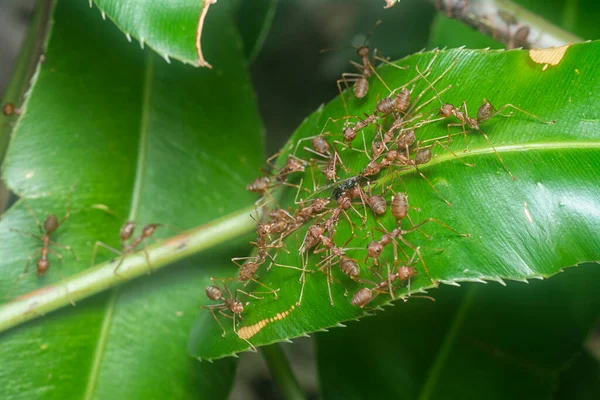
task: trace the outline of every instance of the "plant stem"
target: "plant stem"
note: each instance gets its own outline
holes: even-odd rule
[[[37,1],[34,11],[33,19],[28,29],[26,36],[24,40],[8,86],[1,103],[3,105],[10,102],[18,109],[21,107],[25,99],[25,94],[30,86],[32,80],[38,67],[41,62],[41,56],[45,48],[47,39],[54,2],[50,0]],[[3,159],[9,142],[11,132],[18,117],[18,112],[12,115],[6,116],[0,112],[0,159]]]
[[[544,48],[580,42],[584,39],[582,39],[546,21],[537,15],[517,5],[509,0],[481,0],[477,1],[459,0],[435,0],[436,7],[445,13],[448,17],[456,19],[464,23],[502,43],[508,48],[522,47],[527,48]]]
[[[106,262],[85,270],[53,285],[47,286],[24,295],[0,307],[0,333],[23,323],[68,305],[151,272],[148,265],[144,251],[139,251],[125,256],[118,270],[118,277],[115,273],[115,268],[119,259]],[[227,216],[148,247],[148,256],[151,261],[153,271],[164,267],[184,258],[250,232],[256,228],[256,223],[249,215],[254,211],[254,207],[249,207]]]
[[[261,348],[262,355],[266,361],[271,374],[273,378],[277,383],[284,398],[288,400],[301,400],[305,399],[305,395],[299,386],[298,382],[291,369],[288,361],[280,345],[278,344],[272,344],[274,345],[265,346]]]

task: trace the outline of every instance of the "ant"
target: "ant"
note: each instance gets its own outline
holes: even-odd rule
[[[435,218],[428,218],[406,230],[404,230],[400,227],[395,228],[389,233],[382,224],[378,222],[383,229],[381,230],[384,234],[379,241],[372,240],[367,246],[367,252],[368,252],[366,260],[373,257],[375,266],[379,266],[379,258],[385,247],[386,246],[391,243],[393,246],[394,264],[398,259],[398,246],[395,240],[398,240],[411,249],[417,254],[425,271],[432,282],[437,288],[438,282],[433,279],[418,247],[414,245],[404,238],[405,234],[418,230],[422,226],[430,222],[433,222],[453,232],[462,237],[470,237],[470,234],[462,234],[451,227]],[[400,249],[408,259],[408,256],[401,246]]]
[[[415,268],[410,266],[414,263],[417,252],[416,252],[406,264],[399,265],[394,272],[391,272],[388,265],[388,273],[386,278],[377,283],[365,281],[375,286],[372,288],[363,288],[355,293],[352,299],[352,304],[361,308],[363,308],[370,302],[380,293],[388,292],[392,300],[395,300],[394,292],[397,287],[393,287],[392,283],[397,280],[401,282],[407,282],[408,296],[410,296],[410,283],[412,278],[416,276],[418,272]],[[433,300],[433,299],[427,296],[416,296],[427,298]]]
[[[17,108],[13,103],[8,102],[3,105],[2,110],[3,115],[6,116],[17,115],[21,115],[21,109]]]
[[[243,320],[242,315],[244,308],[250,304],[250,302],[243,303],[236,298],[239,292],[255,299],[261,300],[262,298],[258,297],[251,293],[246,292],[240,289],[236,289],[234,297],[226,284],[226,280],[221,280],[223,288],[218,284],[216,282],[215,278],[211,277],[210,279],[213,284],[206,287],[205,290],[206,295],[210,300],[217,301],[223,301],[219,304],[201,305],[200,308],[208,309],[219,326],[222,330],[222,337],[226,337],[226,330],[215,313],[215,310],[218,310],[219,314],[233,320],[233,331],[237,336],[236,316]],[[245,338],[244,340],[251,346],[254,351],[257,349],[249,342]],[[228,310],[231,314],[226,313]],[[223,295],[225,291],[226,296]]]
[[[381,21],[377,21],[365,39],[363,45],[357,48],[355,46],[357,56],[361,59],[361,64],[350,60],[350,64],[358,70],[358,73],[343,73],[342,78],[337,80],[336,83],[347,115],[348,113],[347,106],[341,85],[342,81],[349,90],[349,83],[354,83],[353,90],[354,95],[359,99],[363,98],[368,94],[369,88],[369,80],[373,74],[377,76],[384,86],[390,91],[390,89],[375,70],[374,65],[375,60],[381,61],[394,66],[399,69],[405,69],[408,67],[402,67],[390,62],[386,59],[377,55],[379,50],[375,49],[373,52],[373,59],[369,58],[371,53],[370,48],[367,44],[368,40]],[[331,49],[324,49],[321,53],[333,50]]]
[[[134,252],[138,246],[142,243],[144,244],[144,252],[149,271],[149,274],[152,270],[146,240],[153,235],[158,227],[162,226],[162,224],[149,224],[143,227],[141,234],[136,237],[133,236],[136,224],[134,221],[127,221],[121,228],[119,234],[121,242],[121,250],[116,249],[100,241],[96,241],[94,245],[91,262],[91,266],[93,267],[98,247],[102,247],[112,252],[121,256],[121,257],[113,272],[116,276],[120,276],[117,272],[124,261],[126,255]]]
[[[365,250],[362,248],[346,248],[347,244],[353,239],[353,235],[346,242],[342,248],[336,245],[332,238],[330,238],[321,234],[319,240],[323,247],[314,251],[314,255],[326,251],[330,254],[324,258],[317,266],[323,265],[318,270],[322,272],[326,270],[328,290],[330,304],[333,308],[334,304],[331,288],[331,282],[334,278],[332,272],[332,266],[339,262],[341,268],[344,273],[352,278],[359,274],[358,266],[354,260],[346,256],[346,250]],[[333,263],[331,262],[336,257],[339,259]]]
[[[437,114],[444,118],[448,118],[452,116],[459,120],[460,123],[448,124],[448,136],[451,141],[451,136],[449,132],[451,126],[458,126],[462,127],[466,145],[465,151],[468,151],[468,145],[465,126],[480,132],[492,148],[498,159],[514,181],[516,178],[511,172],[485,132],[480,129],[480,125],[497,115],[508,117],[512,116],[512,112],[508,114],[501,114],[502,111],[508,108],[512,108],[536,119],[545,124],[552,124],[556,121],[545,121],[535,115],[516,106],[511,104],[506,104],[496,110],[489,100],[484,99],[477,113],[477,119],[469,117],[465,100],[458,108],[448,103],[443,105]]]
[[[40,256],[36,263],[36,273],[39,277],[43,277],[49,269],[51,265],[49,258],[49,253],[56,255],[60,262],[63,263],[63,256],[50,246],[60,247],[70,252],[75,260],[79,263],[80,259],[76,255],[74,251],[70,246],[61,244],[51,240],[51,235],[70,217],[72,192],[75,185],[73,185],[69,193],[67,204],[66,212],[63,218],[59,220],[55,214],[48,215],[43,224],[43,225],[37,217],[35,213],[27,203],[23,203],[35,221],[40,231],[41,237],[15,228],[9,228],[11,230],[36,239],[42,242],[42,247],[34,252],[28,257],[24,271],[17,279],[17,282],[27,274],[32,260],[40,253]]]

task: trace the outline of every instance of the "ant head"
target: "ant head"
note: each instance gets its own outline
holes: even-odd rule
[[[455,108],[452,104],[446,104],[442,105],[438,113],[439,116],[444,116],[442,117],[447,118],[451,116]]]
[[[14,114],[20,115],[20,110],[16,108],[14,104],[9,102],[6,102],[2,107],[2,112],[4,116],[10,116]]]
[[[231,306],[231,312],[235,313],[236,314],[240,314],[243,312],[244,308],[244,306],[242,302],[235,300]]]
[[[335,168],[336,158],[334,157],[333,156],[327,164],[323,172],[327,178],[327,179],[332,180],[336,178],[336,166]]]
[[[312,228],[312,235],[315,236],[319,236],[324,234],[325,230],[323,225],[319,223],[315,223],[311,228]]]
[[[355,129],[351,126],[347,126],[343,131],[344,140],[347,141],[351,142],[352,141],[356,138],[357,134]]]
[[[369,55],[370,50],[368,46],[364,45],[366,46],[362,46],[357,49],[357,55],[362,58],[370,56]]]
[[[259,237],[263,237],[268,236],[271,230],[271,226],[267,224],[258,224],[257,227],[257,233]]]
[[[121,227],[119,235],[122,241],[123,240],[128,240],[133,235],[135,228],[135,222],[133,221],[128,221]]]
[[[366,176],[370,176],[378,174],[380,172],[381,168],[380,164],[375,160],[372,160],[365,168],[362,173],[361,175]]]
[[[284,168],[284,172],[288,173],[297,172],[304,172],[305,170],[305,162],[297,158],[293,157],[290,156]]]
[[[152,236],[155,231],[157,227],[162,226],[159,224],[149,224],[144,227],[142,232],[142,236],[145,238]]]
[[[373,158],[375,158],[382,154],[385,148],[383,142],[379,141],[373,141],[372,144],[372,148]]]
[[[367,248],[368,252],[368,256],[371,258],[378,258],[381,253],[383,250],[384,246],[380,243],[376,241],[373,241],[368,244]]]
[[[50,266],[50,262],[46,259],[44,259],[40,258],[37,262],[37,275],[39,276],[43,276],[49,268]]]
[[[59,223],[58,219],[56,215],[49,215],[44,222],[44,229],[47,234],[51,234],[52,233],[58,228],[59,224]]]

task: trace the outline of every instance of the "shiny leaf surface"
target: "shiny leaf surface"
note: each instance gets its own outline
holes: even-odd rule
[[[486,97],[497,107],[510,103],[555,124],[545,124],[515,109],[509,118],[494,117],[481,126],[516,179],[512,180],[488,142],[480,132],[468,132],[468,153],[460,127],[449,127],[455,135],[449,146],[456,156],[440,146],[435,146],[433,159],[419,168],[436,189],[438,194],[412,169],[387,170],[372,178],[373,193],[382,193],[389,202],[393,192],[406,192],[413,207],[408,213],[415,225],[434,217],[468,238],[433,223],[424,224],[422,231],[431,237],[417,231],[405,234],[405,239],[422,252],[414,264],[419,275],[411,280],[411,293],[432,288],[432,281],[450,284],[463,281],[522,280],[552,276],[567,266],[599,259],[598,202],[600,192],[595,182],[600,178],[597,167],[600,134],[594,97],[599,85],[593,72],[600,60],[600,42],[572,45],[557,64],[545,66],[534,61],[527,51],[446,50],[438,53],[427,79],[432,83],[449,67],[448,73],[434,85],[443,102],[459,106],[464,100],[472,117]],[[340,273],[339,264],[334,264],[331,288],[334,307],[330,305],[326,275],[320,272],[308,274],[301,307],[296,306],[301,289],[299,271],[275,267],[259,273],[265,285],[280,289],[278,301],[268,297],[246,307],[238,332],[255,346],[304,335],[365,315],[366,310],[352,306],[345,290],[352,296],[359,288],[373,283],[354,283]],[[348,113],[339,98],[320,109],[304,121],[280,156],[280,167],[289,151],[306,160],[319,158],[303,149],[310,141],[297,145],[299,139],[329,131],[328,139],[340,141],[344,120],[333,123],[328,119],[371,114],[377,101],[390,92],[373,77],[368,97],[360,101],[347,94]],[[346,218],[340,218],[334,238],[336,246],[349,248],[345,254],[359,261],[362,279],[374,282],[382,280],[372,273],[373,261],[365,262],[367,244],[373,239],[380,240],[383,233],[375,229],[390,231],[397,225],[388,208],[386,215],[375,219],[369,209],[366,228],[351,210],[355,233],[351,233]],[[232,334],[221,339],[217,326],[206,330],[206,314],[200,314],[190,337],[189,352],[200,358],[217,358],[248,349],[249,344]],[[378,69],[379,74],[390,89],[397,88],[424,72],[435,53],[421,53],[397,62],[410,68],[402,71],[388,64]],[[304,174],[296,174],[291,181],[304,183],[298,198],[331,197],[333,189],[320,170],[324,161],[311,161]],[[370,161],[366,154],[336,145],[347,171],[337,169],[340,182],[363,171]],[[285,243],[290,254],[279,251],[277,263],[298,267],[302,265],[299,249],[305,231],[301,229],[289,236]],[[422,141],[434,138],[447,142],[448,124],[458,122],[454,118],[425,125],[417,130],[417,138]],[[440,102],[430,89],[418,100],[417,94],[429,86],[421,78],[414,82],[413,99],[417,105],[432,101],[420,110],[426,117],[440,107]],[[370,148],[377,131],[373,126],[367,128],[354,141],[354,149]],[[395,266],[390,244],[382,253],[380,274],[386,274],[386,265]],[[285,188],[278,203],[291,206],[297,189]],[[415,250],[399,244],[398,263],[406,263]],[[314,270],[326,252],[315,255],[311,251],[307,269]],[[389,294],[382,293],[368,306],[375,306],[389,301]],[[395,296],[408,295],[405,287],[396,291]],[[410,221],[403,221],[403,229],[410,229]],[[359,212],[364,213],[361,204],[355,204]],[[451,203],[451,208],[443,202],[442,196]],[[471,168],[463,163],[477,164]]]

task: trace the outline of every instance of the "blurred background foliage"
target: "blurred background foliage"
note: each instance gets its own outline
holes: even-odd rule
[[[257,54],[250,67],[255,90],[267,134],[267,154],[274,153],[282,146],[301,121],[321,104],[329,101],[338,94],[335,82],[342,72],[351,70],[347,60],[355,59],[355,50],[347,46],[360,46],[378,19],[383,22],[369,39],[369,43],[387,57],[396,59],[432,46],[431,32],[452,31],[453,35],[448,42],[456,46],[464,44],[463,35],[471,36],[470,47],[474,47],[471,30],[436,13],[432,0],[402,0],[394,8],[383,10],[384,0],[276,0],[277,6],[271,28],[262,48]],[[523,6],[584,39],[598,39],[600,35],[600,3],[596,0],[516,0]],[[1,0],[0,8],[0,98],[6,88],[27,24],[30,19],[34,0]],[[239,368],[237,383],[231,397],[268,399],[280,397],[259,355],[245,353]],[[304,339],[284,348],[292,361],[292,367],[309,398],[316,398],[318,393],[312,339]],[[568,383],[560,389],[570,388],[568,393],[558,393],[557,397],[588,398],[593,391],[582,391],[576,382],[584,378],[596,383],[600,381],[597,359],[586,353],[575,361],[577,366],[561,377],[561,381]],[[252,12],[253,7],[267,8],[269,1],[246,1],[238,16],[241,30],[252,28],[243,27],[243,12]],[[369,327],[378,326],[380,331],[393,322],[393,311],[369,320]],[[325,343],[345,334],[347,330],[338,330],[332,335],[323,335]],[[489,38],[479,38],[478,46],[500,46]],[[600,347],[593,344],[597,339],[591,335],[588,348],[592,350]],[[322,52],[323,49],[345,48],[339,51]],[[254,54],[253,49],[247,49],[247,54]]]

